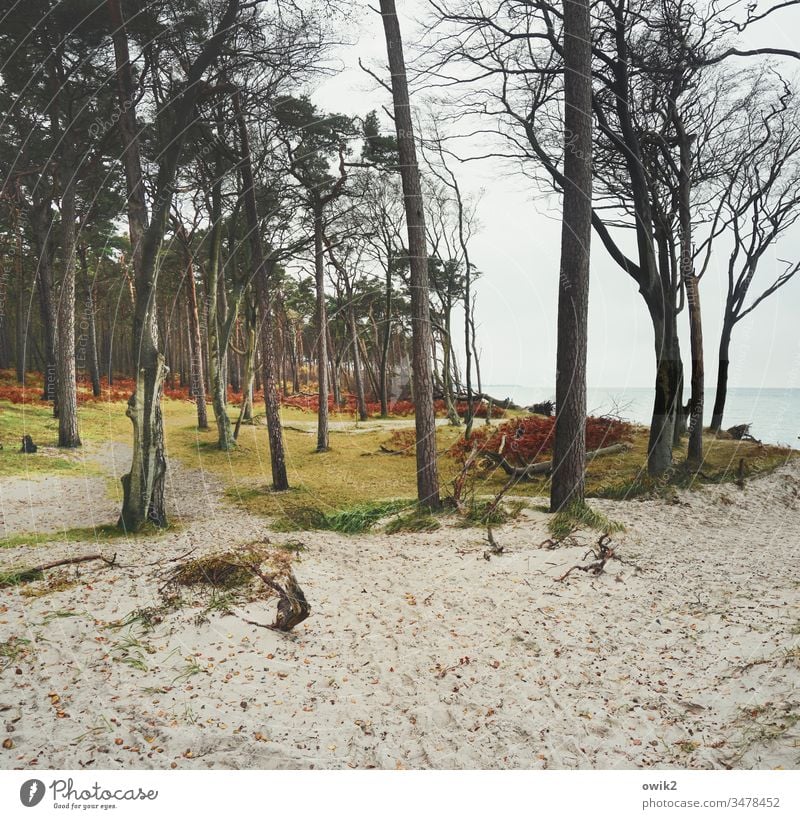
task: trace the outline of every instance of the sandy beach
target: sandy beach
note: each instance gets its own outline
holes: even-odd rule
[[[505,553],[486,559],[485,530],[447,525],[434,533],[343,536],[328,532],[270,533],[269,522],[224,505],[214,479],[171,463],[170,500],[177,531],[102,544],[102,552],[117,552],[117,566],[92,563],[49,571],[44,580],[0,591],[0,705],[3,768],[571,768],[794,768],[800,757],[800,599],[798,564],[800,466],[795,462],[740,489],[733,485],[711,486],[667,500],[591,503],[627,528],[612,540],[617,556],[599,577],[579,570],[558,581],[597,542],[597,532],[581,532],[557,549],[546,548],[546,515],[531,508],[494,533]],[[238,547],[267,537],[275,548],[290,541],[300,551],[295,571],[312,607],[311,617],[286,636],[244,622],[271,622],[276,600],[260,598],[226,614],[198,598],[145,623],[136,614],[164,603],[159,590],[178,560]],[[59,542],[56,529],[89,525],[116,508],[94,480],[54,476],[34,483],[4,478],[0,485],[6,537],[31,530],[53,531],[52,541],[34,548],[22,543],[0,551],[0,570],[98,551],[97,542]],[[101,463],[115,463],[124,453],[100,453]]]

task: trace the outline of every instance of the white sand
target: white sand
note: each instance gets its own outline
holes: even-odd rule
[[[93,563],[79,568],[79,584],[37,597],[22,597],[17,590],[0,590],[0,649],[11,638],[24,639],[17,657],[1,657],[0,735],[14,746],[0,751],[0,767],[361,768],[465,768],[796,767],[800,756],[800,599],[798,567],[800,469],[796,463],[739,490],[735,486],[712,487],[667,501],[596,504],[628,529],[613,539],[625,563],[613,561],[599,578],[575,571],[563,584],[555,580],[582,557],[597,535],[582,532],[579,545],[552,550],[538,548],[546,536],[545,516],[532,511],[495,534],[508,553],[485,561],[483,531],[448,527],[432,534],[340,536],[322,532],[272,536],[274,542],[299,538],[308,547],[296,571],[312,605],[312,616],[287,637],[248,625],[239,617],[210,613],[208,622],[195,622],[201,608],[184,608],[170,614],[149,633],[138,626],[113,630],[107,624],[159,601],[158,586],[170,560],[195,547],[197,554],[234,546],[265,535],[265,523],[222,506],[213,480],[175,468],[171,495],[186,529],[156,538],[114,542],[103,550],[118,553],[119,566],[109,569]],[[46,546],[9,548],[0,551],[0,569],[96,551],[97,543],[52,543]],[[28,492],[28,511],[8,514],[12,481],[1,481],[6,535],[46,524],[41,506],[54,496]],[[75,499],[90,496],[77,479],[60,478],[58,528],[89,524]],[[270,623],[276,607],[273,600],[236,610],[238,615]],[[26,588],[43,589],[55,579],[77,577],[72,566]]]

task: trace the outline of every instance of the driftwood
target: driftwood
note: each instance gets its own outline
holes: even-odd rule
[[[255,564],[249,564],[248,567],[267,587],[276,592],[279,598],[276,619],[274,623],[269,626],[249,620],[244,621],[250,624],[283,632],[288,632],[310,615],[310,608],[304,593],[291,570],[287,571],[284,586],[281,585],[267,575]]]
[[[44,571],[66,565],[72,565],[97,560],[103,561],[106,565],[111,566],[115,564],[116,560],[116,553],[109,559],[100,554],[92,554],[79,557],[66,558],[32,567],[6,573],[0,579],[0,586],[5,585],[13,585],[20,582],[29,582],[35,580],[40,579]]]
[[[520,467],[514,466],[507,461],[503,455],[499,453],[485,452],[484,455],[498,465],[510,476],[517,480],[521,480],[542,475],[548,475],[552,470],[552,460]],[[629,444],[619,443],[610,446],[597,449],[586,453],[587,463],[595,458],[600,456],[624,452],[629,448]]]
[[[501,400],[489,395],[485,393],[481,393],[473,392],[471,397],[474,403],[484,401],[502,409],[521,410],[523,408],[512,401],[510,397]],[[461,402],[468,402],[469,397],[466,392],[458,392],[455,397],[456,401]]]
[[[600,536],[596,548],[589,551],[583,558],[585,560],[590,554],[594,556],[595,561],[586,565],[576,564],[556,580],[561,583],[575,570],[590,572],[595,575],[601,574],[604,570],[606,563],[613,558],[616,558],[615,550],[609,545],[611,542],[611,537],[607,533]]]

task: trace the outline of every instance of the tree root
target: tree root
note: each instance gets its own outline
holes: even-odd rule
[[[590,572],[596,576],[601,574],[604,570],[606,563],[612,559],[618,559],[614,548],[610,547],[611,537],[606,532],[599,537],[596,548],[592,549],[583,556],[584,561],[590,554],[596,559],[592,563],[585,565],[576,564],[561,576],[557,578],[557,582],[563,582],[573,571],[578,570],[585,572]]]

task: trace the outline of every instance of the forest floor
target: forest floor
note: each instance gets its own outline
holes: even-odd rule
[[[275,532],[277,507],[259,508],[253,498],[270,493],[230,454],[225,465],[191,429],[190,404],[167,411],[173,441],[167,497],[173,525],[164,532],[122,537],[113,527],[118,509],[118,478],[127,468],[130,451],[123,422],[99,444],[88,439],[75,464],[23,473],[7,463],[0,485],[5,540],[0,541],[0,571],[99,551],[117,561],[110,567],[98,562],[52,569],[42,579],[0,590],[0,767],[359,768],[795,768],[800,761],[800,588],[796,571],[800,525],[800,463],[795,458],[744,484],[710,484],[637,500],[592,499],[591,506],[625,527],[611,540],[615,553],[599,576],[578,570],[559,580],[597,542],[598,532],[580,531],[550,549],[547,515],[531,500],[514,519],[493,529],[503,554],[487,555],[486,530],[461,527],[454,516],[438,519],[436,531],[350,534],[329,531]],[[290,553],[313,613],[288,636],[246,622],[270,623],[276,605],[256,588],[202,590],[169,586],[176,565],[224,550],[238,550],[266,537],[276,552]],[[333,474],[343,504],[356,495],[348,470],[358,463],[404,496],[413,458],[361,457],[388,433],[345,425],[335,433],[359,448],[347,467]],[[307,433],[297,430],[290,470],[334,461],[335,453],[310,455]],[[332,502],[337,489],[309,484],[299,494]],[[246,437],[241,447],[252,462],[263,463]],[[272,504],[293,503],[272,494]]]

